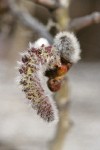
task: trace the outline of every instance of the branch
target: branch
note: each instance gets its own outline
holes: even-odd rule
[[[31,16],[26,10],[22,10],[17,6],[16,1],[17,0],[8,0],[8,4],[11,11],[13,15],[14,15],[22,22],[20,23],[24,23],[22,24],[28,27],[32,30],[35,31],[40,35],[45,38],[51,43],[52,43],[53,39],[52,37],[47,30],[45,26],[36,19]]]
[[[50,0],[30,0],[37,4],[41,5],[48,8],[49,9],[53,10],[58,8],[62,6],[61,5],[59,1],[57,0],[52,0],[54,1]]]
[[[77,31],[82,29],[93,24],[95,24],[100,23],[100,12],[93,12],[92,14],[85,16],[74,19],[71,20],[68,27],[69,30]]]

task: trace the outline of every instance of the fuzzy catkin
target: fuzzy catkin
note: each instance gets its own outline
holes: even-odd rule
[[[73,33],[67,32],[61,32],[57,34],[54,39],[54,44],[53,44],[55,48],[59,51],[60,51],[61,57],[68,61],[68,62],[73,63],[79,62],[77,61],[80,60],[80,54],[81,50],[80,49],[80,45],[76,37]]]
[[[51,70],[56,68],[56,67],[61,69],[62,65],[61,58],[62,58],[71,64],[76,63],[80,58],[80,52],[81,52],[79,43],[77,40],[77,39],[73,33],[65,32],[59,32],[54,39],[54,43],[51,47],[49,44],[47,40],[42,38],[38,40],[33,44],[30,43],[28,51],[22,54],[22,59],[19,66],[20,78],[20,85],[22,85],[22,90],[25,94],[27,99],[31,102],[33,109],[36,110],[37,114],[47,122],[56,121],[58,120],[58,115],[55,103],[50,94],[49,96],[45,87],[44,89],[43,82],[41,82],[41,78],[39,74],[40,71],[42,75],[44,74],[46,70]],[[63,67],[65,67],[66,68],[67,67],[63,65]],[[66,64],[67,66],[68,69],[68,64]],[[63,79],[62,77],[61,81]]]
[[[31,46],[25,54],[23,54],[21,64],[19,67],[20,77],[20,84],[22,85],[22,89],[25,93],[27,99],[30,100],[33,108],[34,109],[36,110],[37,114],[45,120],[49,122],[53,121],[57,119],[57,112],[55,104],[51,97],[47,95],[46,90],[47,89],[44,89],[41,83],[41,81],[38,74],[38,71],[44,72],[46,68],[54,68],[55,66],[59,66],[59,68],[61,64],[60,61],[60,56],[58,52],[59,51],[56,51],[54,47],[51,46],[47,46],[43,45],[39,48],[35,48]],[[42,70],[44,67],[44,71]]]

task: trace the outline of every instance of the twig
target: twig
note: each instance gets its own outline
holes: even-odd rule
[[[77,31],[81,29],[91,25],[94,24],[100,23],[100,12],[93,12],[92,14],[85,16],[74,19],[71,20],[68,27],[69,30]]]
[[[48,9],[53,10],[58,8],[62,6],[61,5],[59,1],[57,0],[52,0],[54,1],[50,0],[30,0],[37,4],[41,5],[48,8]]]
[[[53,39],[52,37],[47,30],[45,26],[36,19],[31,16],[26,10],[22,10],[17,6],[16,1],[17,0],[8,0],[8,4],[11,11],[13,15],[15,15],[24,25],[28,27],[34,31],[35,31],[40,35],[45,38],[51,43],[52,43]]]

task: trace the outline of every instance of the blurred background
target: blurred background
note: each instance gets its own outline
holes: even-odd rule
[[[100,148],[100,79],[100,11],[100,0],[31,0],[0,0],[0,150],[46,150],[50,149],[55,150],[90,150],[99,150]],[[19,53],[27,49],[29,42],[33,42],[41,37],[47,38],[51,45],[52,44],[53,38],[59,31],[66,31],[73,31],[76,35],[80,43],[82,51],[81,57],[82,57],[81,61],[77,64],[72,67],[67,76],[66,80],[66,84],[60,92],[60,96],[57,101],[57,97],[58,93],[55,95],[58,106],[59,104],[60,120],[58,125],[48,125],[40,120],[37,115],[33,114],[29,107],[27,105],[24,100],[24,96],[19,88],[15,82],[15,79],[17,75],[16,65],[16,61],[20,59]],[[65,106],[62,105],[63,97]],[[61,96],[63,92],[64,96]]]

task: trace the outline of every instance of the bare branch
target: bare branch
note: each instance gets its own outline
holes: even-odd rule
[[[59,1],[57,0],[30,0],[37,4],[41,5],[48,8],[49,9],[53,10],[58,8],[62,6],[61,5]]]
[[[91,25],[94,24],[100,23],[100,12],[93,12],[92,14],[85,16],[74,19],[71,20],[68,27],[69,30],[77,31],[81,29]]]
[[[52,37],[47,30],[45,26],[32,16],[25,10],[21,10],[18,6],[17,7],[16,0],[8,0],[8,4],[11,11],[13,15],[15,15],[21,22],[22,23],[26,26],[33,30],[34,31],[35,31],[40,35],[45,38],[51,43],[52,43],[53,39]]]

